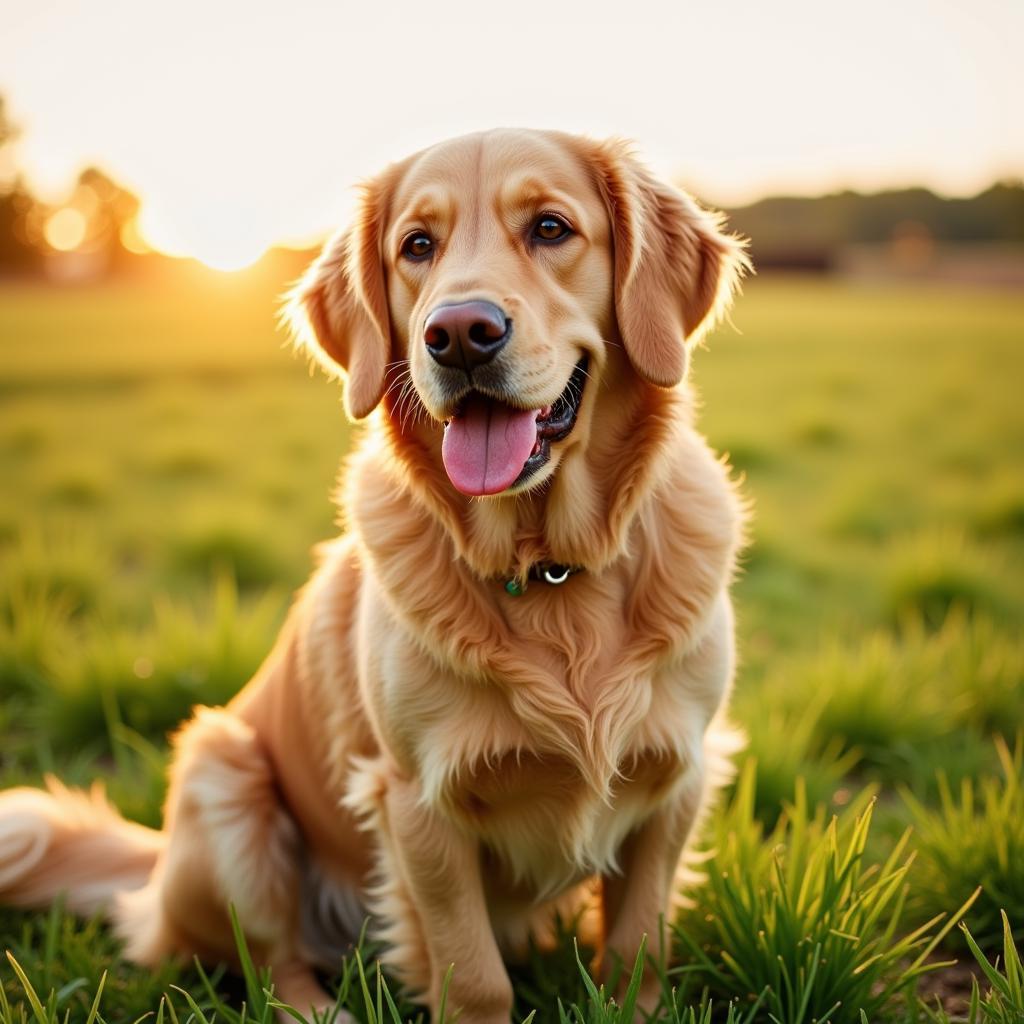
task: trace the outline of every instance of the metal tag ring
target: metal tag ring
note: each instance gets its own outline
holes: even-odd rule
[[[544,581],[552,585],[558,585],[564,583],[571,575],[569,566],[557,566],[543,569],[542,574]]]

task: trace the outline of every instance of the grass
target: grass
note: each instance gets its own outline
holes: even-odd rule
[[[272,974],[255,966],[236,924],[239,958],[244,976],[229,997],[218,990],[219,975],[210,976],[197,965],[195,972],[196,995],[178,983],[188,979],[168,967],[140,982],[139,988],[157,1003],[152,1015],[158,1023],[179,1021],[179,1005],[184,1018],[200,1024],[213,1024],[218,1018],[231,1024],[268,1023],[278,1013],[301,1024],[334,1024],[344,1011],[363,1024],[401,1024],[406,1020],[423,1021],[423,1012],[404,1004],[377,965],[369,971],[363,949],[358,947],[344,962],[337,984],[335,1006],[311,1022],[306,1014],[275,997]],[[93,982],[89,975],[95,957],[87,955],[80,966],[86,973],[56,988],[53,969],[35,983],[13,951],[6,952],[10,978],[0,970],[0,1024],[57,1024],[83,1018],[86,1024],[105,1021],[112,990],[119,984],[116,965]],[[965,925],[960,926],[987,988],[984,994],[977,978],[973,978],[967,1020],[971,1024],[1018,1024],[1024,1015],[1024,970],[1004,914],[1003,961],[990,962]],[[559,1024],[631,1024],[645,966],[642,948],[635,962],[621,1003],[613,998],[591,978],[574,949],[582,996],[557,1006]],[[662,1018],[671,1024],[750,1024],[761,1019],[780,1020],[766,1005],[769,988],[742,1006],[736,1001],[718,1005],[705,988],[698,1001],[690,1003],[665,974]],[[910,994],[904,1020],[925,1020],[938,1024],[953,1024],[941,1005],[932,1007]],[[67,933],[67,923],[56,911],[47,918],[52,949],[76,942]],[[854,1014],[844,1011],[844,1017],[862,1024],[871,1018],[862,1008]],[[537,1017],[533,1012],[512,1018],[528,1024]],[[839,1005],[818,1020],[838,1019]],[[124,985],[114,995],[125,998]],[[443,1009],[438,1024],[448,1019]],[[800,1014],[806,1016],[809,999]]]
[[[871,863],[865,855],[873,808],[868,793],[838,816],[828,817],[823,807],[809,809],[803,786],[769,833],[755,815],[756,761],[747,760],[730,807],[717,818],[710,838],[714,847],[704,868],[707,878],[695,906],[675,923],[675,933],[684,953],[693,961],[674,970],[703,975],[721,996],[751,1002],[760,999],[771,1019],[782,1024],[855,1021],[862,1012],[874,1020],[922,974],[942,967],[926,960],[973,899],[971,895],[959,909],[939,914],[907,934],[900,934],[903,906],[908,890],[911,859],[906,852],[909,834],[904,835],[883,863]]]
[[[743,703],[739,708],[740,715],[748,722],[746,756],[758,766],[757,784],[754,790],[754,813],[759,820],[769,826],[775,825],[785,805],[800,785],[811,805],[840,805],[849,799],[850,791],[846,784],[848,778],[861,762],[861,751],[844,743],[842,736],[829,736],[822,728],[822,717],[826,704],[819,697],[801,708],[772,707],[760,718],[755,718],[752,709],[748,715]]]
[[[1024,742],[1019,735],[1014,753],[1001,738],[997,743],[1002,772],[977,779],[964,778],[957,788],[952,787],[943,773],[939,777],[939,804],[932,808],[909,793],[903,794],[912,814],[918,852],[916,898],[926,914],[949,904],[980,884],[982,893],[967,919],[978,942],[992,949],[1005,927],[1002,916],[1009,913],[1017,940],[1024,938]]]
[[[980,980],[973,1020],[1010,1021],[1016,998],[1001,910],[1019,941],[1024,914],[1018,847],[1020,724],[1024,719],[1024,404],[1023,297],[1005,293],[765,277],[750,283],[732,318],[694,358],[702,427],[717,450],[729,452],[755,505],[753,543],[735,588],[741,661],[734,706],[751,746],[741,785],[708,821],[709,880],[683,919],[682,973],[666,975],[660,1020],[683,1024],[826,1018],[833,1021],[942,1019],[917,999],[911,965],[980,883],[984,889],[966,916],[980,956],[1000,960],[1003,992],[953,930],[945,931],[928,964],[966,953]],[[144,283],[61,290],[0,286],[0,786],[35,781],[47,770],[80,785],[98,776],[128,815],[153,824],[160,818],[167,734],[195,703],[225,701],[269,651],[292,591],[309,575],[311,546],[336,530],[329,494],[350,436],[336,386],[307,372],[274,331],[274,303],[285,282],[255,275],[221,276],[196,271],[162,287]],[[188,964],[141,972],[120,961],[116,944],[98,923],[1,911],[0,948],[11,949],[48,1020],[86,1020],[106,971],[96,1021],[239,1019],[266,1012],[257,992],[220,971],[206,981]],[[601,989],[589,990],[567,931],[555,952],[534,954],[514,971],[517,1017],[572,1024],[626,1019]],[[372,946],[337,971],[344,1004],[360,1021],[393,1024],[388,994],[402,1019],[419,1013],[377,977]],[[0,1023],[42,1019],[12,965],[1,960]],[[908,940],[927,919],[941,913],[944,922]],[[729,864],[732,889],[713,871]]]
[[[1006,915],[1002,914],[1002,959],[991,963],[966,926],[961,926],[966,941],[982,976],[981,983],[977,977],[973,977],[966,1024],[1019,1024],[1024,1018],[1024,970]],[[920,1007],[927,1020],[937,1024],[951,1024],[951,1019],[941,1006],[933,1008]],[[982,984],[989,987],[983,996]]]
[[[195,967],[202,992],[197,996],[176,984],[160,996],[154,1015],[157,1022],[177,1022],[180,1016],[197,1024],[212,1024],[219,1019],[234,1024],[267,1024],[278,1019],[292,1019],[301,1024],[328,1024],[350,1018],[363,1024],[402,1024],[405,1020],[423,1021],[423,1012],[404,1004],[378,965],[369,969],[363,949],[357,948],[345,961],[336,985],[336,1004],[321,1015],[309,1015],[275,997],[272,973],[255,966],[236,921],[235,927],[243,985],[234,998],[224,996],[200,966]],[[13,997],[0,985],[0,1024],[59,1024],[72,1018],[72,998],[85,1011],[85,1024],[105,1021],[99,1012],[108,989],[108,975],[105,971],[94,986],[82,978],[42,996],[17,958],[10,951],[6,956],[13,976]],[[641,947],[620,1003],[593,981],[576,952],[576,965],[583,994],[578,1001],[557,1004],[559,1024],[631,1024],[636,1018],[636,1005],[645,966]],[[675,1024],[712,1024],[713,1019],[728,1024],[752,1024],[761,1005],[758,1001],[741,1011],[734,1002],[726,1005],[724,1014],[714,1017],[715,1003],[705,992],[697,1003],[682,1003],[676,989],[666,993],[665,1019]],[[450,969],[443,986],[438,1024],[457,1019],[446,1013],[446,996],[452,973]],[[537,1016],[532,1012],[519,1019],[528,1024]]]
[[[985,566],[982,554],[961,535],[941,533],[936,536],[926,535],[901,541],[889,572],[885,597],[887,614],[896,625],[908,619],[921,622],[931,629],[938,629],[953,610],[960,610],[970,615],[985,611],[996,611],[1001,603],[998,587],[994,582],[995,574]]]
[[[66,1014],[71,1021],[85,1021],[99,992],[103,1019],[110,1022],[129,1019],[129,1013],[156,1010],[163,996],[174,985],[198,986],[198,976],[169,962],[156,971],[139,971],[121,961],[117,947],[98,922],[79,922],[65,915],[57,906],[50,913],[32,918],[3,912],[6,957],[0,958],[0,1024],[64,1020]]]
[[[844,776],[854,775],[886,785],[905,784],[921,795],[936,797],[939,771],[956,784],[998,764],[992,737],[1012,738],[1024,717],[1024,647],[1011,632],[988,617],[970,616],[961,608],[950,613],[938,629],[932,629],[919,619],[906,621],[899,631],[882,628],[864,629],[854,642],[834,637],[803,657],[793,653],[765,675],[762,687],[739,693],[736,706],[742,719],[749,721],[750,745],[762,764],[760,785],[769,782],[769,792],[758,796],[762,812],[769,794],[774,805],[789,792],[797,774],[804,775],[813,801],[826,800]],[[764,713],[756,707],[766,690],[776,695],[775,704]],[[784,780],[780,786],[770,782],[776,774]]]

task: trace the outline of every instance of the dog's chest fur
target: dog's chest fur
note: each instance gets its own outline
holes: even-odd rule
[[[408,659],[417,658],[416,645],[396,645],[380,668],[382,688],[395,702],[381,711],[393,720],[412,704],[418,710],[414,721],[405,719],[389,746],[404,747],[429,803],[480,837],[511,884],[524,885],[538,896],[554,896],[587,875],[615,870],[617,853],[626,836],[702,767],[702,734],[722,701],[728,673],[720,662],[730,647],[730,625],[725,614],[710,618],[704,640],[683,654],[659,655],[636,645],[621,615],[605,617],[603,603],[621,607],[621,596],[605,580],[601,596],[589,594],[575,605],[565,601],[569,594],[536,594],[515,600],[517,657],[506,666],[511,675],[484,683],[478,678],[453,679],[442,665],[410,674]],[[413,692],[407,682],[415,676],[423,681]],[[386,679],[389,668],[401,684]],[[581,587],[598,587],[581,578]]]
[[[554,897],[590,874],[616,871],[618,850],[626,836],[671,792],[685,770],[679,756],[668,752],[644,751],[613,780],[606,795],[598,794],[583,778],[577,766],[565,757],[508,751],[489,765],[480,765],[451,785],[445,799],[451,812],[493,851],[496,868],[505,882],[527,886],[537,898]]]

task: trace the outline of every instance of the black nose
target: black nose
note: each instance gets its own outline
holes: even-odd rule
[[[499,307],[487,301],[478,300],[438,306],[428,315],[424,329],[424,339],[429,353],[440,365],[464,369],[468,372],[492,359],[506,343],[511,333],[511,322]]]

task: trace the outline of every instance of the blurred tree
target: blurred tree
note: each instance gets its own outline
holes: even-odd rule
[[[97,167],[88,167],[79,174],[69,195],[63,202],[50,206],[33,196],[18,173],[13,150],[20,131],[9,117],[4,99],[0,95],[0,275],[22,275],[46,272],[57,276],[93,278],[130,269],[140,249],[134,224],[140,204],[137,198]]]
[[[824,270],[843,246],[851,244],[889,244],[913,234],[920,240],[954,243],[994,242],[1024,245],[1024,182],[1011,180],[997,183],[974,197],[946,199],[924,188],[894,190],[868,195],[846,191],[820,197],[772,197],[728,212],[731,227],[752,239],[754,262],[763,266],[807,263],[819,263]]]
[[[4,96],[0,96],[0,275],[33,273],[40,269],[42,262],[38,249],[31,244],[27,231],[28,219],[35,201],[17,174],[13,156],[14,144],[19,134],[19,129],[11,120],[7,112]]]
[[[137,215],[140,205],[136,196],[116,183],[112,178],[98,168],[90,167],[81,172],[65,207],[78,211],[85,220],[84,236],[76,249],[97,259],[103,272],[114,272],[125,269],[134,258],[134,254],[124,247],[123,240],[124,231]]]

